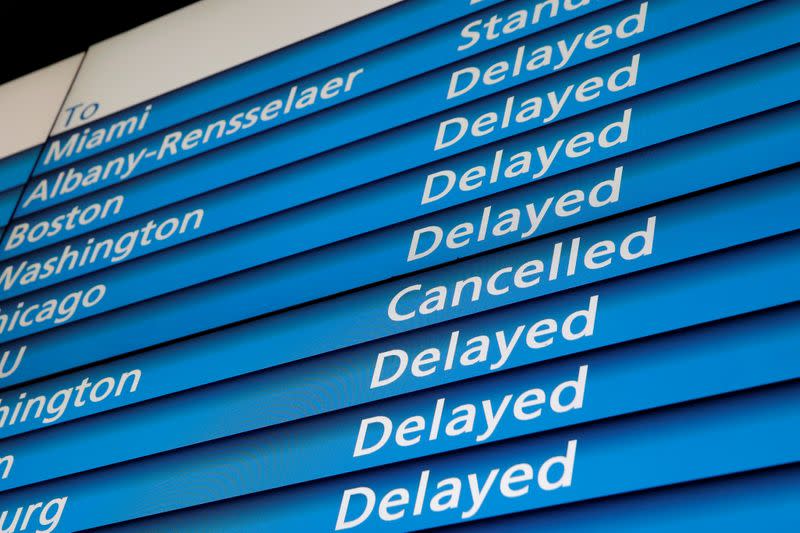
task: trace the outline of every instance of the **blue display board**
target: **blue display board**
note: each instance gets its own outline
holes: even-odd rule
[[[798,501],[800,337],[800,155],[800,4],[792,0],[299,0],[291,3],[203,0],[181,11],[91,47],[86,53],[0,88],[0,115],[36,107],[42,117],[0,151],[0,531],[404,531],[434,528],[457,531],[676,531],[791,526]]]

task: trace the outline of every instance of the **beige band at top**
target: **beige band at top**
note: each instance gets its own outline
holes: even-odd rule
[[[71,57],[0,86],[0,159],[43,143],[47,138],[76,73],[83,54]]]
[[[88,51],[75,83],[56,122],[54,134],[103,117],[335,27],[396,3],[401,0],[204,0],[92,46]],[[85,105],[99,102],[98,111],[82,122],[73,115],[68,126],[66,110],[76,105]]]

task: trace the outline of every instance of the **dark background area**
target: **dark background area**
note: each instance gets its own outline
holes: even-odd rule
[[[113,0],[101,3],[57,0],[40,1],[32,0],[10,0],[3,7],[0,25],[0,84],[9,81],[87,49],[90,45],[128,30],[190,4],[194,0],[132,1]]]

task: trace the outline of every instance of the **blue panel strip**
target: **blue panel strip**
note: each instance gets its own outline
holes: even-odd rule
[[[792,465],[650,491],[561,507],[556,509],[530,512],[507,517],[452,526],[442,531],[469,533],[516,533],[520,531],[539,531],[545,533],[560,531],[583,533],[613,531],[619,533],[683,533],[687,531],[756,531],[768,524],[771,529],[790,531],[796,524],[795,509],[800,498],[800,465]]]
[[[41,146],[35,146],[0,160],[0,190],[6,190],[16,188],[24,185],[31,173],[41,148]],[[22,193],[21,189],[17,194]]]
[[[17,201],[22,191],[22,186],[17,187],[0,192],[0,227],[1,225],[0,231],[4,231],[5,226],[8,224]]]

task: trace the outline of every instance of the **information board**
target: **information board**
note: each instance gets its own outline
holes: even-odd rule
[[[688,531],[792,527],[798,500],[800,365],[800,231],[800,4],[792,0],[205,0],[88,48],[86,52],[0,87],[0,531],[405,531],[435,528],[457,531]]]

